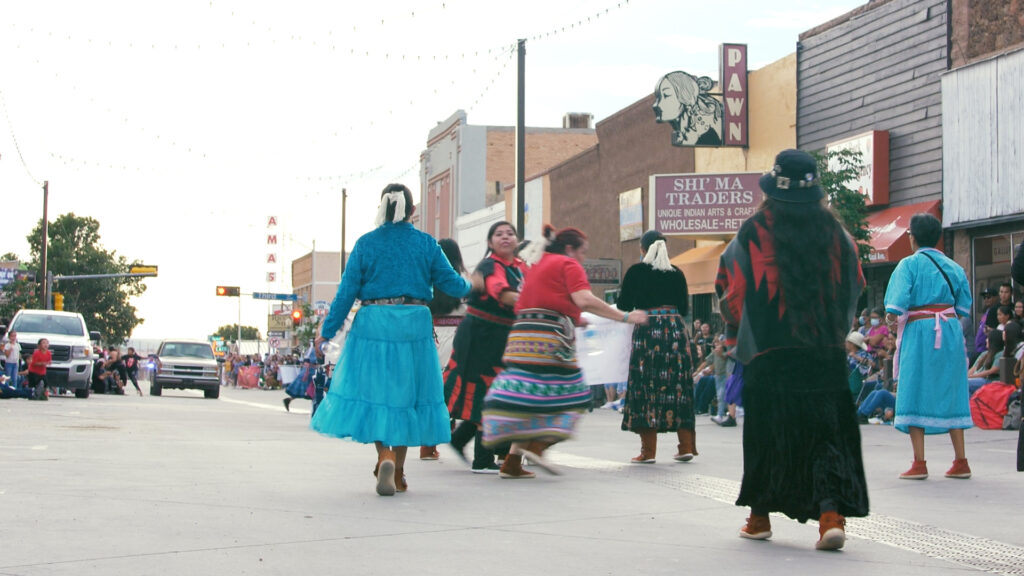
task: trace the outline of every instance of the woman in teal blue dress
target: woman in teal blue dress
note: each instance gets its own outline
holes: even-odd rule
[[[374,444],[377,451],[376,492],[383,496],[405,491],[404,464],[408,446],[437,445],[450,441],[450,420],[442,392],[441,372],[433,334],[432,316],[427,306],[433,295],[433,286],[454,297],[462,298],[470,291],[470,284],[453,269],[436,240],[408,223],[414,209],[410,190],[401,184],[390,184],[384,189],[377,218],[378,228],[360,237],[350,254],[338,291],[316,341],[317,350],[323,342],[337,335],[357,297],[362,303],[353,320],[328,393],[310,423],[313,429],[326,435]]]
[[[886,319],[891,327],[898,327],[897,351],[893,363],[898,383],[894,427],[910,435],[914,459],[911,468],[899,476],[904,479],[923,479],[928,477],[924,447],[924,435],[949,433],[956,458],[945,476],[953,478],[970,478],[971,472],[966,459],[963,430],[973,426],[969,405],[965,342],[958,315],[970,315],[972,299],[965,273],[959,265],[934,248],[942,234],[941,224],[933,215],[917,214],[910,219],[910,237],[915,253],[900,261],[890,279],[885,296]]]

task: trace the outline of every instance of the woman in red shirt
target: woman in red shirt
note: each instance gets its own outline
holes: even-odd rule
[[[512,447],[499,472],[501,478],[529,478],[535,475],[522,469],[523,456],[550,472],[556,473],[541,456],[544,449],[571,436],[576,423],[591,403],[591,393],[584,380],[575,355],[574,325],[579,324],[581,311],[586,311],[605,318],[638,324],[647,323],[647,312],[640,310],[624,313],[610,306],[592,294],[582,263],[588,249],[587,236],[576,228],[569,228],[558,231],[546,224],[543,242],[534,242],[524,253],[524,259],[530,266],[515,306],[515,320],[508,338],[503,359],[506,367],[493,381],[485,399],[483,411],[483,435],[486,446],[497,446],[512,442]]]
[[[52,355],[48,348],[49,344],[47,338],[42,338],[38,341],[36,350],[33,353],[29,362],[27,372],[30,387],[34,390],[35,399],[40,400],[47,400],[45,389],[45,379],[47,367],[52,362]]]

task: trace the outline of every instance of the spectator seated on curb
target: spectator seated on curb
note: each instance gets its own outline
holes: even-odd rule
[[[852,395],[857,398],[865,381],[869,375],[875,372],[876,362],[874,355],[867,351],[864,335],[854,330],[846,338],[846,347],[849,372],[849,384]]]
[[[986,384],[998,378],[1000,361],[1003,355],[1004,345],[1003,331],[991,330],[986,338],[987,348],[985,352],[979,356],[975,363],[968,371],[968,377],[969,393],[972,394]]]
[[[5,375],[0,375],[0,399],[27,398],[25,399],[34,400],[34,395],[32,390],[28,388],[23,388],[19,389],[14,387],[9,384],[9,378]]]
[[[884,388],[881,384],[877,384],[875,389],[871,391],[859,405],[857,410],[860,423],[884,423],[891,424],[894,417],[894,413],[896,398],[895,394]]]

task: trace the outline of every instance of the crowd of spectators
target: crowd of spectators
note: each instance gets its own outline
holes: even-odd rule
[[[239,383],[238,377],[240,368],[258,366],[260,379],[259,383],[260,387],[275,389],[288,384],[288,382],[281,382],[280,366],[299,366],[302,362],[302,358],[296,353],[284,354],[280,353],[248,354],[244,355],[236,352],[230,352],[225,354],[221,367],[221,382],[223,386],[238,387]]]
[[[1024,323],[1024,299],[1013,300],[1013,291],[1010,282],[1003,282],[997,290],[985,289],[979,293],[982,311],[976,330],[965,331],[965,346],[972,361],[967,375],[971,395],[985,385],[1006,378],[1012,383],[1019,383],[1024,362],[1024,339],[1021,334]],[[851,388],[858,405],[858,413],[862,423],[892,423],[897,383],[892,378],[892,360],[896,347],[895,334],[891,334],[885,324],[874,320],[881,319],[884,313],[881,309],[863,310],[859,316],[847,340]],[[1008,376],[1001,372],[1003,358],[1009,358],[1011,368]]]

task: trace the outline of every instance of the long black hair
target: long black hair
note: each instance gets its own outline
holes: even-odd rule
[[[461,299],[449,295],[440,290],[435,285],[434,290],[433,297],[428,306],[430,311],[433,316],[440,316],[447,315],[458,309],[462,302]],[[456,241],[450,238],[445,238],[438,241],[441,249],[456,272],[463,274],[466,272],[461,251]]]
[[[785,311],[783,321],[787,322],[794,338],[806,346],[819,346],[833,340],[840,342],[844,339],[850,319],[846,317],[851,296],[850,282],[845,268],[850,259],[856,257],[852,244],[843,237],[847,233],[831,210],[821,202],[783,202],[767,197],[756,217],[761,221],[772,237],[781,288],[780,292]]]

